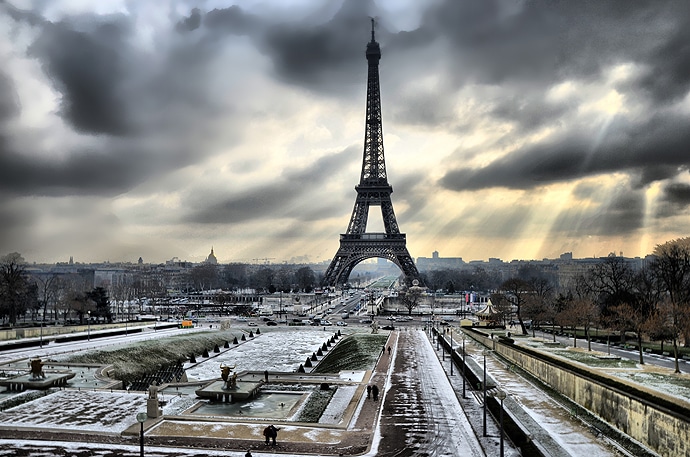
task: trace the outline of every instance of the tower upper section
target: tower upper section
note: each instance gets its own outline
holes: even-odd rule
[[[366,55],[368,63],[367,97],[365,135],[363,161],[360,186],[388,186],[384,154],[380,89],[378,66],[381,55],[379,44],[375,41],[374,26],[374,20],[372,19],[371,41],[367,44]]]

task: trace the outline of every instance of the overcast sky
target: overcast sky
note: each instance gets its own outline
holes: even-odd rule
[[[361,172],[367,79],[366,44],[370,38],[370,16],[377,19],[376,37],[383,51],[380,66],[385,157],[397,219],[412,257],[429,257],[436,249],[442,257],[522,259],[552,258],[569,251],[576,257],[605,256],[613,251],[630,257],[648,255],[657,244],[688,234],[690,195],[690,5],[689,1],[280,0],[0,0],[0,254],[18,251],[29,261],[128,261],[203,260],[213,246],[219,261],[322,261],[332,258],[348,225]],[[380,210],[375,206],[367,231],[383,231]]]

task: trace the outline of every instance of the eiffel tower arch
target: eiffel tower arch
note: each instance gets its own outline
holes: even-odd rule
[[[385,258],[397,265],[403,273],[408,284],[420,278],[415,264],[406,247],[406,235],[400,231],[395,215],[391,198],[392,187],[388,182],[385,164],[383,140],[379,75],[378,67],[381,54],[379,44],[375,41],[374,30],[374,22],[372,18],[371,41],[367,44],[366,57],[368,64],[367,96],[364,151],[360,182],[355,187],[357,195],[351,218],[346,233],[340,235],[340,246],[324,275],[324,284],[332,286],[345,284],[354,267],[359,263],[370,258]],[[366,229],[370,206],[380,206],[385,232],[381,233],[367,233]]]

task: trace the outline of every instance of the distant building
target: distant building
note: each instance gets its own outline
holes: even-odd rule
[[[213,247],[212,246],[210,253],[207,258],[205,262],[208,264],[217,265],[218,263],[216,256],[215,256]]]
[[[418,270],[423,271],[447,269],[456,269],[465,266],[465,263],[461,257],[441,258],[438,251],[434,251],[431,258],[421,257],[417,257],[416,263]]]

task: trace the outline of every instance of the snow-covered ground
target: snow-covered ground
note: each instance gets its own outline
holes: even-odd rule
[[[220,364],[235,366],[235,371],[240,372],[249,370],[254,371],[261,371],[296,372],[300,364],[305,362],[306,358],[315,352],[328,340],[333,336],[334,332],[313,329],[285,330],[269,331],[265,330],[260,334],[209,359],[204,360],[200,363],[186,366],[186,373],[189,381],[214,379],[220,377]]]
[[[0,412],[0,427],[34,427],[38,429],[94,432],[106,434],[119,434],[136,423],[136,414],[146,410],[147,392],[99,391],[83,390],[62,390],[9,409]],[[235,371],[295,372],[302,363],[332,337],[335,332],[309,328],[291,329],[280,328],[267,330],[218,353],[211,353],[209,359],[198,358],[198,363],[188,365],[187,373],[190,380],[210,380],[220,378],[220,364],[235,366]],[[341,386],[336,392],[321,421],[325,425],[342,423],[344,410],[356,390],[356,386]],[[197,400],[187,395],[161,395],[167,402],[164,408],[164,414],[177,414],[193,405]],[[337,379],[359,382],[363,379],[364,371],[343,373]],[[87,344],[92,350],[99,347],[98,341],[75,343],[73,349],[81,350]],[[41,355],[62,358],[57,351],[44,350]],[[27,442],[15,442],[11,446],[32,446]],[[102,341],[100,346],[112,346],[113,341]],[[84,445],[75,444],[74,448],[83,448]],[[0,456],[4,454],[0,448]]]
[[[496,426],[490,421],[491,446],[478,447],[476,430],[482,427],[476,423],[481,420],[476,399],[471,397],[458,403],[458,372],[450,379],[441,367],[437,354],[422,332],[409,331],[413,343],[395,349],[407,351],[406,356],[414,361],[397,374],[400,380],[417,380],[423,391],[428,419],[435,422],[438,435],[437,447],[423,450],[430,456],[453,455],[497,456]],[[21,425],[49,429],[57,428],[109,432],[118,432],[136,423],[136,413],[142,411],[147,395],[143,393],[123,393],[62,391],[52,395],[0,413],[0,425],[9,426]],[[236,370],[294,371],[305,358],[315,352],[334,332],[301,328],[264,331],[260,335],[209,359],[204,360],[190,369],[189,376],[199,379],[214,379],[220,376],[219,364],[237,365]],[[541,406],[545,397],[543,392],[518,377],[490,357],[487,361],[488,370],[512,399],[528,409],[528,414],[571,456],[601,457],[615,455],[598,440],[571,423],[566,411],[557,405]],[[138,446],[73,443],[49,443],[38,441],[0,439],[0,456],[13,455],[12,450],[21,449],[31,456],[66,455],[57,451],[51,453],[50,449],[66,449],[73,455],[86,452],[98,457],[136,457],[139,452]],[[145,455],[154,457],[193,456],[243,456],[244,452],[221,450],[182,450],[178,448],[147,447]],[[338,424],[348,398],[353,393],[346,387],[341,387],[326,410],[321,425]],[[375,427],[372,450],[365,455],[371,457],[377,455],[381,436],[379,427]],[[410,416],[417,414],[412,402],[400,414]],[[481,363],[480,348],[468,347],[468,351]],[[347,373],[342,376],[361,380],[361,373]],[[69,416],[61,411],[60,404],[69,404]],[[278,456],[269,452],[254,452],[254,455]],[[515,455],[508,448],[505,455]],[[94,416],[79,420],[78,416]]]

